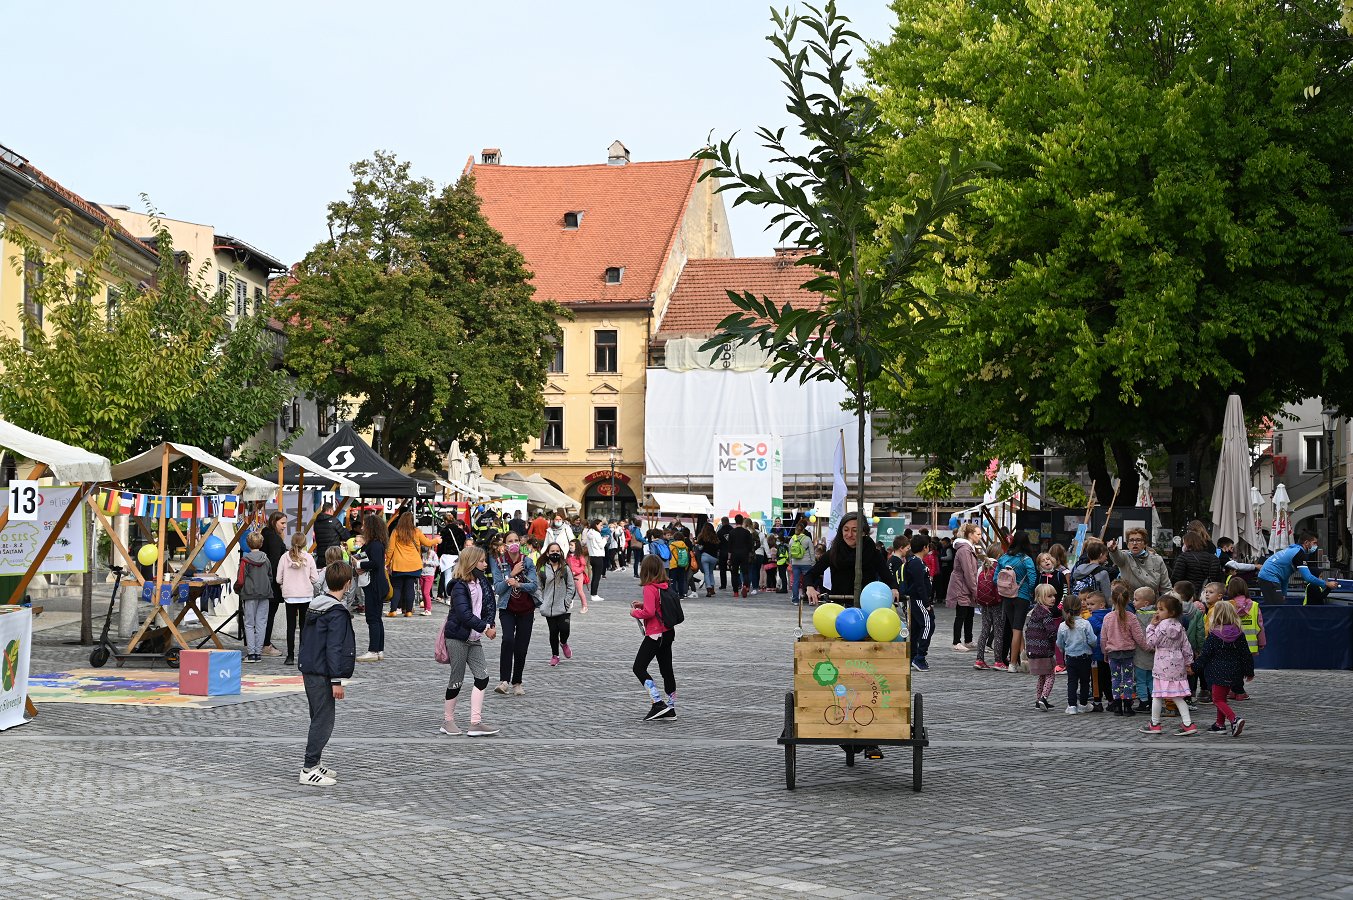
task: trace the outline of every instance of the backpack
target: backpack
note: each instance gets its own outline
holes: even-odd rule
[[[690,564],[690,554],[684,542],[678,544],[676,551],[676,563],[678,568],[687,568]]]
[[[685,619],[680,599],[675,589],[669,585],[661,590],[659,601],[659,615],[663,623],[670,628],[674,627],[683,623]]]
[[[652,552],[665,562],[671,561],[671,552],[670,548],[666,542],[660,539],[655,539],[651,544],[650,548]]]
[[[795,534],[790,540],[789,545],[789,556],[793,559],[800,559],[806,556],[807,548],[806,543],[807,539],[806,535]]]
[[[1004,565],[995,577],[995,584],[998,595],[1003,598],[1018,598],[1021,582],[1012,565]]]
[[[1098,590],[1098,586],[1097,575],[1106,568],[1102,565],[1097,565],[1094,569],[1076,579],[1072,586],[1072,595],[1079,595],[1083,593],[1093,592]]]
[[[978,575],[974,594],[974,601],[978,607],[988,608],[1000,605],[1001,597],[997,590],[991,569],[984,567]]]

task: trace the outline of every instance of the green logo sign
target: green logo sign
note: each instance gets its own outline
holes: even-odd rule
[[[20,649],[18,640],[13,640],[5,647],[2,664],[0,666],[0,686],[5,691],[10,691],[14,686],[17,676]]]

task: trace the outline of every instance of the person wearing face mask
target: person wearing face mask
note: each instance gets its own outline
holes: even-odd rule
[[[468,735],[472,737],[495,735],[500,730],[482,720],[483,701],[489,678],[481,638],[496,639],[495,605],[492,601],[492,586],[485,576],[487,561],[484,553],[479,547],[469,546],[459,555],[451,586],[451,608],[443,632],[450,670],[450,676],[445,695],[443,724],[440,729],[440,734],[459,735],[460,731],[455,722],[455,712],[467,665],[473,677]]]
[[[1257,581],[1264,603],[1280,604],[1286,602],[1284,596],[1288,583],[1294,572],[1300,574],[1305,582],[1333,590],[1338,588],[1338,582],[1333,580],[1323,581],[1311,571],[1310,564],[1318,559],[1318,540],[1313,532],[1305,530],[1298,533],[1296,543],[1270,556],[1260,569]]]
[[[530,559],[523,553],[519,536],[510,532],[506,537],[501,555],[489,561],[503,635],[500,653],[500,684],[494,689],[497,693],[506,694],[510,691],[517,696],[525,695],[522,677],[536,609],[542,604],[538,596],[537,572]]]
[[[551,543],[545,547],[538,570],[540,610],[547,622],[551,652],[550,666],[559,665],[561,648],[564,659],[572,659],[572,650],[569,643],[572,605],[577,594],[573,573],[560,545]]]
[[[1171,589],[1172,584],[1169,571],[1164,559],[1149,548],[1146,529],[1140,528],[1131,528],[1125,534],[1126,550],[1120,550],[1117,541],[1111,541],[1108,546],[1110,560],[1120,569],[1120,578],[1132,592],[1141,587],[1150,587],[1160,596]]]
[[[562,547],[570,547],[576,537],[571,527],[563,518],[562,514],[557,513],[550,522],[543,539],[543,545],[555,543]]]

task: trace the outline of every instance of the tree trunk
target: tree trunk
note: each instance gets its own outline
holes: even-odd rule
[[[1109,441],[1109,449],[1113,456],[1120,483],[1117,505],[1121,508],[1129,508],[1135,506],[1140,483],[1140,474],[1137,468],[1137,457],[1132,447],[1122,442]]]
[[[1087,472],[1093,481],[1095,490],[1095,498],[1098,504],[1107,508],[1113,499],[1113,490],[1111,482],[1111,475],[1108,469],[1105,456],[1103,441],[1096,437],[1086,437],[1085,442],[1086,464]]]
[[[858,531],[855,568],[854,599],[858,608],[863,585],[863,570],[865,539],[867,524],[864,508],[866,448],[867,435],[866,430],[865,407],[866,397],[863,376],[857,366],[855,396],[857,415],[857,487],[856,494]]]

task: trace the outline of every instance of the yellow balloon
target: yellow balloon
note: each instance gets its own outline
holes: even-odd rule
[[[156,563],[159,555],[157,546],[153,544],[144,544],[139,549],[137,555],[138,562],[142,565],[148,566]]]
[[[866,626],[869,636],[877,642],[893,642],[901,632],[901,620],[898,613],[891,607],[878,609],[870,614],[866,622]]]
[[[835,625],[836,616],[844,609],[842,605],[830,602],[819,605],[813,614],[813,624],[820,635],[837,640],[840,636]]]

